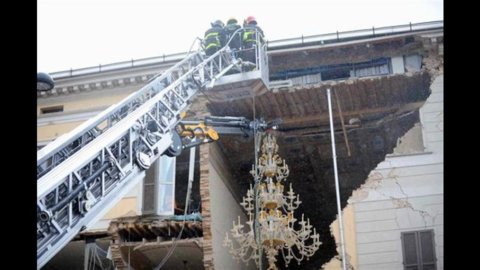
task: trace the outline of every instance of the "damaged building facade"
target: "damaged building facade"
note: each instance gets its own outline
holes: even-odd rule
[[[307,216],[319,233],[322,244],[314,256],[300,265],[290,264],[289,269],[341,269],[335,192],[326,89],[332,89],[338,168],[346,241],[347,261],[352,269],[443,269],[443,21],[348,32],[268,42],[269,90],[261,96],[227,101],[211,100],[203,94],[196,96],[185,119],[202,119],[205,115],[255,117],[271,121],[281,119],[278,129],[271,131],[277,138],[281,155],[291,167],[289,179],[303,200],[299,210]],[[175,158],[163,157],[151,166],[142,182],[135,187],[93,227],[84,230],[46,265],[43,269],[83,269],[87,263],[88,243],[97,243],[99,258],[94,264],[123,269],[154,269],[171,250],[173,240],[182,230],[182,236],[175,244],[175,250],[163,269],[255,269],[255,264],[237,263],[222,245],[224,236],[238,215],[246,217],[239,204],[252,181],[249,172],[254,161],[253,138],[224,135],[216,142],[196,147],[194,180],[187,221],[183,227],[183,215],[190,163],[188,150]],[[38,149],[42,147],[140,88],[156,75],[182,59],[181,54],[83,69],[52,73],[57,85],[54,89],[37,93],[37,125]]]

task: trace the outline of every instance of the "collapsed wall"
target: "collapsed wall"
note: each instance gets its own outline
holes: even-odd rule
[[[436,67],[431,74],[438,74],[434,79],[431,86],[431,94],[419,111],[420,121],[415,124],[405,135],[398,139],[398,143],[391,154],[387,155],[384,161],[378,164],[376,168],[370,172],[366,182],[353,192],[348,201],[348,205],[343,210],[346,244],[347,261],[353,269],[403,269],[404,257],[401,236],[404,231],[433,230],[434,250],[428,253],[436,262],[438,269],[443,269],[443,73],[443,67],[437,63],[429,62],[431,66]],[[338,218],[329,226],[337,244],[337,253],[341,254],[339,246]],[[339,256],[335,257],[323,266],[323,269],[341,269],[341,262]]]

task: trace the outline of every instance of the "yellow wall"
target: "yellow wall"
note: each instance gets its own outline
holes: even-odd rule
[[[52,140],[68,132],[76,127],[82,123],[84,122],[82,121],[78,121],[76,122],[64,123],[60,124],[44,126],[37,127],[37,140],[39,141],[43,141]]]
[[[119,217],[129,216],[133,216],[138,215],[137,210],[137,197],[125,197],[102,218],[103,220],[107,219],[111,219]]]
[[[79,112],[87,112],[105,109],[110,106],[120,101],[133,92],[141,88],[141,86],[137,85],[136,86],[111,89],[61,96],[42,99],[37,99],[37,117],[42,118],[52,116],[59,116]],[[68,132],[85,121],[75,121],[66,123],[45,125],[37,127],[37,141],[45,141],[52,140]],[[61,104],[64,108],[63,113],[40,114],[41,109],[47,107],[60,106]]]
[[[40,108],[55,106],[64,105],[64,112],[68,113],[78,111],[83,111],[94,110],[100,107],[109,106],[116,103],[120,101],[132,92],[141,88],[141,86],[135,86],[137,87],[119,88],[89,92],[49,98],[47,99],[39,99],[37,102],[37,116],[40,116]]]
[[[346,252],[348,261],[354,268],[354,269],[358,269],[358,262],[356,246],[355,218],[354,215],[354,205],[348,205],[342,211],[343,215],[344,231]],[[337,244],[337,251],[340,257],[342,253],[339,245],[340,241],[339,226],[338,217],[330,226],[331,231],[334,236],[335,240]],[[336,257],[323,266],[323,269],[328,270],[342,270],[342,264],[340,260]]]
[[[40,108],[63,105],[64,109],[63,113],[53,113],[51,116],[65,115],[70,113],[95,111],[101,108],[106,108],[120,101],[132,92],[142,87],[136,84],[135,86],[97,91],[47,98],[43,99],[41,98],[37,100],[37,117],[47,117],[51,114],[40,114]],[[119,201],[101,220],[108,220],[119,217],[126,216],[138,215],[137,210],[137,189],[142,187],[140,185]],[[76,121],[67,123],[55,124],[51,124],[37,127],[37,140],[39,142],[52,140],[72,130],[85,121]]]

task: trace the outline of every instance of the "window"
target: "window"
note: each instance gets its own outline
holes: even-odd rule
[[[345,79],[350,77],[350,71],[351,67],[349,66],[340,66],[342,67],[337,67],[326,70],[321,72],[321,77],[323,81],[330,80],[341,79]]]
[[[46,114],[59,112],[63,112],[64,108],[63,105],[59,105],[61,106],[57,106],[45,107],[40,109],[41,113],[42,114]]]
[[[403,232],[401,236],[402,242],[404,265],[404,270],[436,270],[436,261],[435,252],[434,237],[433,230],[422,230],[424,231]]]

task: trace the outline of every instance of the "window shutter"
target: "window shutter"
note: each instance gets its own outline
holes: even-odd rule
[[[435,268],[435,259],[433,235],[433,231],[424,231],[419,233],[420,237],[421,254],[422,256],[423,270],[434,270]]]
[[[416,265],[418,261],[417,250],[416,240],[416,236],[415,232],[410,232],[412,233],[404,233],[403,236],[403,247],[404,251],[405,263],[406,266],[411,265]]]
[[[401,235],[403,252],[404,258],[404,270],[436,270],[436,262],[434,241],[433,230],[427,230],[425,231],[403,232]]]

